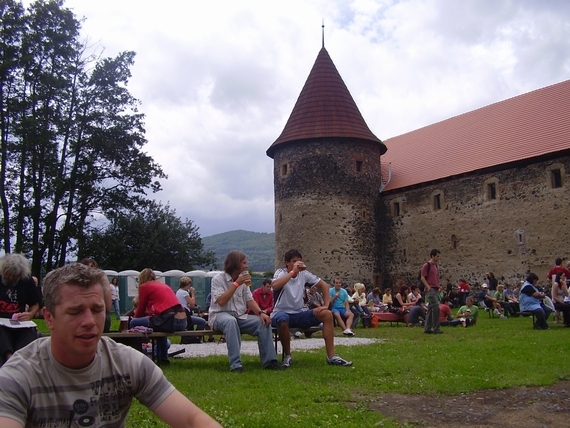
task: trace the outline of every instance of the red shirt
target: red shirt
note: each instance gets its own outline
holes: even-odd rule
[[[273,292],[271,291],[263,295],[263,286],[258,288],[252,292],[252,296],[254,301],[258,304],[261,310],[265,310],[269,314],[272,310],[274,305]]]
[[[459,291],[462,292],[466,293],[470,291],[470,287],[469,286],[466,282],[462,281],[460,281],[458,285],[459,287]]]
[[[159,315],[168,309],[180,304],[173,290],[166,284],[156,281],[150,281],[139,286],[139,303],[134,316],[136,318],[144,316],[146,311],[150,315]]]
[[[440,304],[439,307],[440,311],[439,312],[439,318],[440,322],[444,322],[447,321],[448,316],[451,316],[451,308],[446,304]]]
[[[550,270],[547,275],[548,280],[552,280],[552,277],[555,277],[559,272],[563,272],[566,276],[568,278],[570,278],[570,271],[564,267],[560,266],[556,266],[551,269]]]

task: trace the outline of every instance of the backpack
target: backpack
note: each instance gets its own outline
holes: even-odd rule
[[[428,261],[422,265],[422,267],[419,272],[418,277],[418,281],[422,284],[423,284],[421,280],[422,276],[422,272],[423,266],[427,263],[428,267],[427,268],[427,272],[426,277],[428,276],[431,268],[431,263]]]

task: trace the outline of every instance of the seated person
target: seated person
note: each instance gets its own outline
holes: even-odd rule
[[[272,280],[268,278],[265,278],[262,283],[262,287],[255,289],[252,293],[253,298],[261,309],[266,311],[269,315],[273,311],[274,299],[273,292],[271,286]],[[250,309],[247,313],[252,313]]]
[[[379,312],[383,312],[388,308],[382,301],[381,292],[379,288],[375,287],[367,296],[368,307],[370,311]]]
[[[474,305],[474,301],[473,297],[469,296],[466,299],[466,305],[460,307],[455,317],[461,321],[463,327],[473,326],[476,324],[478,313],[478,308]]]
[[[392,308],[393,302],[392,294],[392,290],[389,286],[384,292],[383,296],[382,297],[382,303],[387,306],[388,310]]]
[[[343,334],[347,336],[354,336],[353,332],[349,326],[351,326],[355,315],[350,311],[349,304],[350,299],[347,291],[342,286],[342,280],[340,277],[336,277],[333,282],[334,287],[330,289],[330,300],[332,304],[332,313],[335,320],[339,326],[343,330]]]
[[[30,270],[30,264],[23,254],[5,254],[0,261],[0,317],[16,321],[31,321],[39,310],[39,297],[38,290],[32,278]],[[0,326],[0,366],[11,358],[14,352],[28,345],[37,338],[37,331],[35,327],[25,328],[11,328],[4,326]]]
[[[552,288],[551,294],[553,303],[556,311],[562,312],[563,318],[564,327],[570,327],[570,303],[568,303],[569,294],[566,282],[566,276],[564,272],[560,272],[555,275],[554,282]]]
[[[215,330],[223,332],[226,341],[230,371],[239,373],[244,371],[241,356],[241,334],[248,334],[257,338],[258,347],[260,360],[263,368],[269,370],[279,370],[285,368],[278,363],[276,351],[273,345],[273,337],[271,327],[271,318],[253,299],[250,289],[246,284],[252,279],[248,271],[247,256],[239,251],[231,251],[226,256],[224,263],[224,271],[213,277],[211,283],[211,305],[209,309],[209,324]],[[252,310],[253,314],[246,313],[248,308]]]
[[[531,312],[535,315],[536,319],[534,326],[534,329],[539,330],[547,330],[550,328],[547,322],[551,310],[543,304],[543,299],[547,296],[536,288],[538,277],[535,273],[530,272],[528,275],[524,283],[521,288],[519,296],[519,300],[521,312]]]
[[[515,312],[508,301],[505,292],[505,288],[503,284],[498,284],[497,289],[494,294],[496,300],[501,306],[506,317],[507,316],[514,316]]]
[[[453,319],[450,306],[450,300],[448,296],[444,296],[441,301],[439,305],[439,309],[440,309],[439,313],[440,323],[441,326],[452,326],[454,327],[462,324],[462,321],[458,319]]]
[[[370,321],[370,312],[367,303],[366,297],[365,288],[364,284],[360,283],[356,283],[354,286],[354,294],[352,294],[352,299],[354,308],[358,311],[363,323],[364,328],[369,327]],[[354,327],[357,321],[355,319]]]
[[[415,284],[410,287],[410,291],[408,295],[408,300],[409,302],[413,302],[415,306],[417,303],[418,299],[422,298],[422,296],[419,287]]]
[[[421,297],[416,300],[416,304],[410,308],[410,313],[409,311],[408,318],[409,322],[408,326],[412,327],[413,326],[423,326],[424,322],[425,322],[426,312],[427,309],[424,303],[424,299]]]
[[[505,297],[515,314],[515,316],[519,314],[520,313],[520,309],[519,302],[515,295],[514,290],[514,285],[512,284],[508,284],[505,290]]]
[[[408,314],[410,307],[414,306],[413,302],[408,301],[408,296],[410,288],[405,285],[400,288],[400,291],[396,294],[394,300],[393,298],[393,303],[392,308],[395,309],[395,313],[403,315],[406,326],[409,322]]]
[[[485,308],[489,310],[493,310],[495,314],[500,316],[502,318],[507,318],[503,314],[503,310],[500,304],[496,298],[492,297],[489,293],[488,285],[485,283],[481,285],[481,289],[478,294],[479,305],[480,304],[482,308]]]
[[[179,281],[179,290],[177,290],[176,295],[179,302],[185,310],[187,322],[186,330],[192,331],[197,330],[205,330],[206,326],[206,320],[201,317],[193,315],[193,308],[196,308],[195,291],[192,285],[192,280],[187,276],[182,276]],[[181,337],[180,344],[200,343],[202,339],[201,337],[184,337]]]

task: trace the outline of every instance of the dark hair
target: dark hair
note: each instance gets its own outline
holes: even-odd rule
[[[535,281],[539,279],[539,277],[534,273],[530,272],[527,277],[526,280],[528,282],[532,284]]]
[[[294,257],[298,257],[298,258],[302,259],[302,255],[301,254],[298,250],[294,249],[291,249],[285,253],[284,258],[285,263],[287,263],[291,261]]]
[[[558,272],[556,275],[555,280],[556,284],[557,282],[560,287],[562,285],[560,281],[562,275],[565,275],[564,272]]]
[[[555,265],[557,265],[557,266],[562,264],[562,258],[559,257],[555,259]]]
[[[86,265],[90,267],[99,268],[99,266],[97,262],[94,259],[90,258],[83,258],[79,263]]]
[[[403,296],[404,300],[407,299],[407,294],[406,296],[405,291],[410,289],[410,287],[406,285],[402,285],[400,288],[400,294]]]
[[[442,296],[441,303],[446,303],[450,301],[449,297],[445,296],[443,298]]]
[[[240,251],[234,250],[227,254],[224,263],[224,271],[229,274],[231,274],[239,270],[241,262],[246,258],[246,254]]]
[[[436,249],[432,249],[430,253],[430,257],[432,257],[432,258],[439,254],[440,254],[440,250]]]
[[[421,297],[417,299],[416,304],[416,305],[420,305],[425,303],[425,301],[423,297]]]
[[[418,285],[414,284],[410,287],[410,291],[412,292],[418,289],[419,289]]]
[[[272,282],[273,281],[269,278],[264,278],[263,283],[262,281],[262,285],[271,284]]]

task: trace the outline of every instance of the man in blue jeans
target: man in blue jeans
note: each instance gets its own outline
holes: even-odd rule
[[[437,264],[440,258],[440,251],[437,249],[432,249],[430,253],[430,260],[422,266],[421,275],[421,281],[424,286],[425,296],[428,303],[428,307],[424,329],[424,333],[429,334],[439,334],[443,333],[440,327],[439,312],[439,307],[440,301],[439,292],[441,288],[439,280],[439,272]]]
[[[224,264],[224,272],[213,277],[211,285],[211,304],[209,310],[209,323],[213,329],[223,332],[228,350],[228,355],[231,372],[244,372],[240,354],[241,348],[241,333],[249,334],[258,338],[258,346],[263,369],[276,370],[285,368],[277,362],[277,357],[272,338],[271,320],[266,311],[261,310],[253,298],[250,290],[251,276],[247,271],[248,267],[246,255],[238,251],[231,251],[226,257]],[[253,314],[247,314],[249,308]]]

